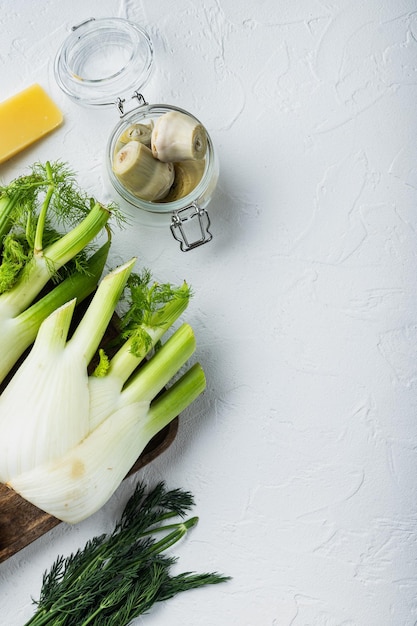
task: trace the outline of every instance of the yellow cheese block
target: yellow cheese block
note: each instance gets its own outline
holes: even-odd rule
[[[0,103],[0,163],[5,161],[53,130],[63,122],[63,114],[44,90],[38,84],[34,84],[21,92]]]

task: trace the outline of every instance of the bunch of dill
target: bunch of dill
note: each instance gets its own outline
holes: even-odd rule
[[[192,494],[179,489],[167,490],[164,483],[160,482],[147,494],[142,482],[137,485],[112,533],[98,536],[87,542],[84,548],[66,558],[61,555],[44,575],[36,612],[25,626],[125,626],[138,616],[148,612],[155,603],[169,599],[183,591],[230,580],[216,572],[198,574],[191,571],[172,576],[171,569],[177,558],[162,553],[182,538],[198,521],[197,517],[184,518],[194,504]]]

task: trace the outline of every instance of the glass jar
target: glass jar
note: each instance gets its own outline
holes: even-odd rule
[[[117,107],[120,119],[110,135],[104,157],[108,180],[118,203],[128,216],[134,217],[151,226],[169,226],[173,236],[180,244],[181,250],[188,251],[208,242],[213,238],[210,232],[210,219],[206,208],[216,187],[219,173],[218,159],[214,145],[206,128],[207,147],[202,174],[195,187],[183,197],[170,201],[149,201],[141,198],[129,191],[114,171],[114,159],[120,138],[126,129],[135,124],[155,124],[159,117],[173,110],[186,115],[199,124],[203,124],[193,115],[180,108],[165,104],[148,104],[140,91],[148,81],[153,65],[153,47],[149,36],[143,28],[122,18],[110,18],[96,19],[92,18],[74,27],[56,55],[54,70],[58,86],[74,101],[87,107]],[[132,105],[131,110],[125,111],[126,101]]]

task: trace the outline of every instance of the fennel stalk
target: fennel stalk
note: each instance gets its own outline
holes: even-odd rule
[[[106,261],[109,245],[103,245],[100,254],[93,259],[89,254],[92,241],[106,228],[110,241],[109,219],[112,214],[116,213],[114,207],[105,207],[98,202],[87,197],[77,186],[72,173],[65,164],[48,162],[44,165],[35,163],[30,174],[18,178],[7,186],[0,188],[0,342],[2,346],[2,358],[0,362],[0,382],[5,378],[24,351],[33,341],[40,324],[53,309],[76,296],[79,302],[93,291],[100,277]],[[42,304],[31,306],[42,297]],[[43,290],[48,286],[50,291],[46,295]],[[63,227],[64,232],[59,231],[57,226]],[[73,275],[74,280],[65,280]]]

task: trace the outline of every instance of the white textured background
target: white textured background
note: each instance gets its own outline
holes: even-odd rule
[[[171,448],[140,475],[150,483],[163,478],[169,486],[187,488],[195,494],[200,523],[177,550],[180,569],[217,569],[234,577],[230,583],[185,594],[158,607],[136,623],[153,626],[414,626],[417,622],[417,410],[417,1],[411,0],[265,0],[257,2],[230,0],[125,0],[37,0],[1,0],[0,5],[0,99],[7,98],[35,81],[41,82],[64,111],[66,122],[60,130],[0,169],[0,176],[5,183],[35,160],[66,159],[79,173],[79,181],[104,201],[102,161],[107,137],[118,119],[115,110],[94,113],[69,102],[53,82],[53,56],[72,25],[88,17],[123,16],[147,27],[155,46],[155,72],[144,93],[149,101],[175,104],[196,114],[207,126],[220,154],[221,176],[210,209],[214,242],[187,254],[181,253],[168,231],[137,226],[114,236],[112,263],[135,254],[159,279],[188,279],[196,294],[187,314],[198,338],[198,356],[208,375],[207,393],[181,418],[179,434]],[[75,527],[60,526],[0,566],[1,625],[20,626],[32,615],[31,596],[38,597],[42,573],[60,553],[69,554],[92,536],[110,529],[132,487],[128,481],[99,513]]]

